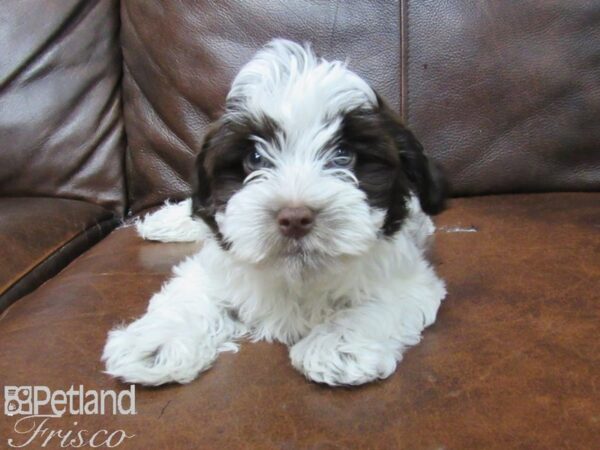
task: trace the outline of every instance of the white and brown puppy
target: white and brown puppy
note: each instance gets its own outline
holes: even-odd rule
[[[161,241],[205,240],[200,251],[174,268],[174,276],[151,300],[146,314],[127,326],[111,330],[103,355],[107,373],[127,381],[153,385],[171,382],[187,383],[211,365],[221,351],[237,350],[236,341],[245,336],[255,340],[279,341],[289,346],[292,365],[313,381],[336,385],[355,385],[390,376],[406,348],[419,342],[422,330],[434,321],[446,288],[424,257],[425,246],[435,227],[427,215],[442,211],[446,186],[438,170],[427,159],[420,144],[366,82],[341,63],[319,59],[309,47],[283,40],[274,40],[245,65],[234,81],[226,102],[226,112],[210,129],[197,159],[197,176],[192,199],[167,206],[136,224],[142,237]]]

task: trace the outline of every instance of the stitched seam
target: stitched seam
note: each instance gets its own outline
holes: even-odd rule
[[[122,216],[127,217],[130,213],[131,201],[129,197],[129,185],[127,160],[128,156],[128,136],[125,124],[125,102],[123,88],[123,82],[125,78],[124,69],[123,27],[122,24],[122,9],[123,5],[119,2],[116,6],[117,10],[118,30],[117,29],[116,43],[118,47],[119,54],[120,68],[118,82],[119,100],[119,114],[123,128],[122,137],[123,152],[121,156],[123,184],[123,209]]]
[[[80,236],[84,235],[97,226],[117,220],[115,216],[96,222],[83,230],[75,234],[70,238],[63,242],[56,245],[41,256],[27,268],[23,270],[18,274],[18,278],[9,285],[0,295],[0,297],[7,292],[22,279],[42,265],[51,258],[57,254],[62,249],[68,246]]]
[[[57,246],[40,260],[25,273],[16,280],[0,294],[0,298],[2,298],[34,272],[43,267],[45,263],[54,258],[64,249],[77,243],[78,240],[84,238],[89,232],[95,228],[99,229],[100,234],[103,235],[103,227],[107,225],[110,227],[104,237],[115,228],[118,222],[117,218],[113,216],[107,219],[96,222],[90,226],[75,235],[67,241]],[[38,289],[42,284],[56,276],[56,274],[44,280],[31,291],[13,301],[0,315],[0,321],[4,318],[11,307],[17,303],[21,298]],[[61,271],[77,258],[91,248],[93,244],[86,248],[86,249],[69,260],[58,270]]]
[[[400,24],[399,41],[400,63],[400,75],[399,73],[400,83],[399,93],[400,99],[400,112],[403,122],[406,122],[406,63],[405,59],[406,55],[405,48],[405,0],[401,0],[399,4],[399,16]]]
[[[405,50],[405,61],[406,59],[405,72],[404,83],[405,85],[404,90],[406,99],[405,100],[405,115],[404,120],[406,125],[410,127],[410,118],[411,104],[409,75],[410,71],[410,48],[411,38],[410,34],[411,30],[409,25],[410,19],[410,0],[405,0],[406,9],[405,14],[405,32],[404,36]]]

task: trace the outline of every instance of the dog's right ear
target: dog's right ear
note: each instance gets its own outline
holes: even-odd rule
[[[192,182],[192,214],[205,222],[220,241],[221,237],[216,220],[217,213],[226,209],[229,198],[242,188],[245,175],[243,167],[243,160],[254,144],[249,137],[251,133],[243,125],[225,118],[221,118],[209,126],[202,145],[196,159]]]
[[[199,152],[196,157],[194,170],[192,176],[192,215],[201,218],[210,228],[214,233],[218,233],[218,228],[215,219],[215,213],[216,213],[212,199],[212,182],[208,165],[210,155],[214,150],[215,138],[222,125],[217,121],[210,125],[205,135],[203,143]]]

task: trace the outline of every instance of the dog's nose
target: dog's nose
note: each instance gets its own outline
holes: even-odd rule
[[[300,239],[310,232],[314,224],[315,215],[313,211],[307,207],[303,206],[299,207],[286,207],[280,210],[277,216],[277,220],[280,231],[284,236],[296,239]]]

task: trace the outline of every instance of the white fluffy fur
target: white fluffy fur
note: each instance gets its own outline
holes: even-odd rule
[[[191,217],[191,198],[179,203],[174,203],[167,201],[162,208],[136,221],[135,226],[138,233],[143,239],[147,240],[167,242],[191,242],[203,240],[208,236],[209,230],[205,223],[200,220],[193,220]]]
[[[390,376],[406,348],[419,342],[422,330],[433,322],[446,289],[424,257],[424,251],[435,228],[413,197],[409,202],[409,215],[399,232],[389,239],[379,235],[386,212],[369,206],[351,171],[325,168],[328,155],[317,152],[340,124],[331,119],[334,112],[373,105],[376,96],[366,83],[341,64],[317,59],[308,48],[279,39],[262,51],[240,72],[231,89],[228,113],[233,120],[242,111],[259,116],[262,112],[277,119],[286,131],[273,144],[256,139],[257,149],[273,161],[274,167],[250,174],[243,188],[231,197],[225,210],[216,215],[220,231],[231,247],[225,251],[203,225],[190,217],[191,201],[167,205],[136,224],[142,238],[164,241],[205,240],[201,251],[174,268],[174,276],[151,300],[147,313],[131,324],[111,331],[103,355],[108,373],[128,381],[152,385],[173,382],[187,383],[212,364],[219,352],[237,349],[236,342],[242,335],[254,340],[278,341],[289,345],[292,364],[309,379],[331,385],[354,385]],[[273,216],[284,206],[302,204],[318,212],[313,231],[300,242],[281,237]]]
[[[360,106],[376,104],[376,94],[364,80],[346,68],[344,63],[337,61],[330,62],[317,58],[308,46],[302,46],[286,40],[276,39],[256,54],[252,60],[244,66],[234,80],[228,96],[229,114],[234,115],[238,112],[275,117],[286,131],[295,131],[300,134],[309,127],[323,123],[322,119]]]

